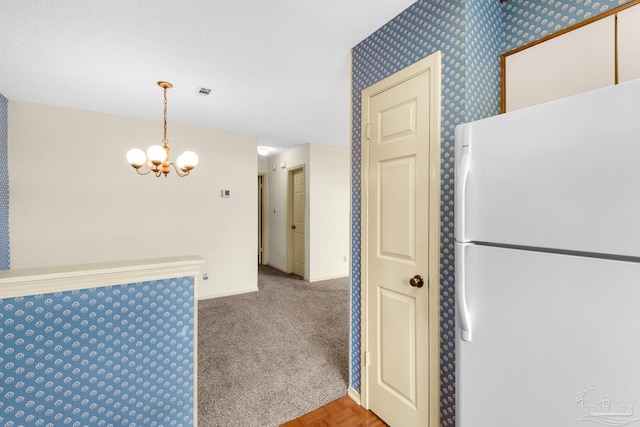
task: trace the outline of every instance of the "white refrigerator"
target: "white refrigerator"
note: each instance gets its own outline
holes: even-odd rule
[[[467,124],[456,127],[455,164],[456,411],[456,427],[544,427],[640,425],[640,81],[634,81]]]

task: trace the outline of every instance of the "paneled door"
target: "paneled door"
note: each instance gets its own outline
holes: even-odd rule
[[[438,340],[439,292],[439,163],[440,57],[438,52],[363,91],[363,308],[365,312],[364,337],[364,403],[390,426],[436,426],[438,422],[439,351]]]
[[[292,202],[291,211],[292,224],[291,226],[293,240],[292,238],[293,265],[292,272],[297,275],[305,277],[305,174],[304,167],[291,171],[292,193],[291,198]]]

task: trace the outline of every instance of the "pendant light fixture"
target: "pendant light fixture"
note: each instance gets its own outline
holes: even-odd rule
[[[162,141],[163,145],[153,145],[148,148],[146,153],[140,149],[131,149],[127,154],[127,159],[131,166],[135,168],[138,174],[143,175],[153,172],[158,177],[164,174],[165,178],[170,172],[170,167],[173,167],[178,176],[182,177],[187,176],[190,172],[198,163],[198,157],[193,151],[187,151],[183,153],[177,158],[176,163],[171,162],[170,157],[170,153],[169,142],[167,138],[167,89],[174,87],[171,83],[163,81],[158,81],[158,86],[162,88],[164,93],[164,133]]]

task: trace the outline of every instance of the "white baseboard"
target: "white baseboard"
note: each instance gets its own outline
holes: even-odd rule
[[[360,393],[358,392],[350,386],[349,386],[347,391],[347,395],[359,405],[361,406],[361,402]]]

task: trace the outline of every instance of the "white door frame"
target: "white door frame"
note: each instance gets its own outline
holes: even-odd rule
[[[262,195],[259,197],[258,216],[259,225],[258,223],[259,240],[262,244],[262,252],[260,258],[261,264],[267,264],[267,208],[268,210],[267,201],[267,173],[258,173],[259,185],[262,184],[262,188],[258,188],[259,195]],[[261,251],[259,247],[257,251]],[[260,206],[260,201],[262,202]]]
[[[366,128],[369,114],[369,100],[376,95],[415,76],[429,70],[439,78],[433,79],[432,96],[429,102],[431,114],[430,125],[429,201],[429,257],[428,261],[429,269],[428,277],[429,307],[429,389],[430,400],[429,405],[429,427],[437,427],[440,422],[440,270],[440,157],[441,78],[440,52],[437,52],[405,68],[362,91],[361,144],[362,149],[361,166],[362,179],[361,192],[361,342],[361,403],[366,409],[370,408],[368,391],[369,381],[366,365],[365,354],[370,351],[368,340],[368,253],[368,197],[369,173],[368,169],[369,151]]]
[[[308,196],[307,193],[307,182],[306,169],[304,164],[288,168],[287,171],[287,227],[287,272],[293,272],[294,262],[294,232],[291,226],[293,222],[293,209],[294,201],[292,196],[294,187],[293,176],[295,172],[302,170],[305,182],[305,215],[304,248],[304,254],[305,272],[303,275],[303,279],[307,279],[307,267],[308,263],[307,242],[308,236],[307,229],[308,225],[307,216],[307,208],[306,201]]]

